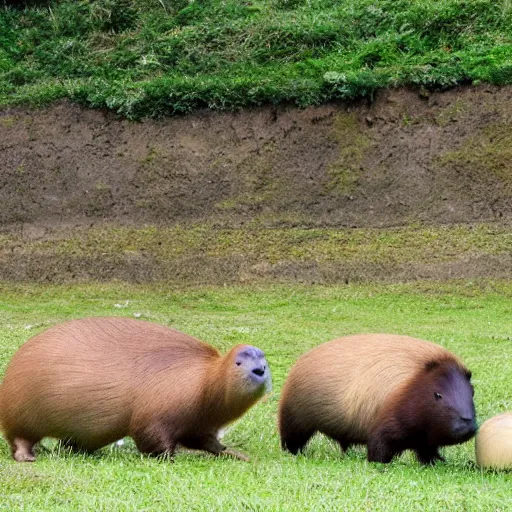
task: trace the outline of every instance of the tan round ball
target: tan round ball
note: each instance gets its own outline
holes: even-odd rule
[[[512,468],[512,412],[507,412],[491,418],[484,422],[478,431],[476,438],[476,457],[477,463],[481,468],[504,469]]]

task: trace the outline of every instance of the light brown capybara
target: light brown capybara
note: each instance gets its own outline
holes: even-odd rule
[[[442,458],[438,451],[438,447],[465,442],[475,434],[476,429],[473,388],[470,382],[471,374],[457,357],[442,347],[429,342],[405,336],[382,334],[363,334],[340,338],[320,345],[300,357],[292,369],[285,383],[279,406],[279,427],[282,447],[295,454],[304,447],[314,433],[320,432],[337,441],[343,451],[353,444],[366,444],[368,448],[368,460],[386,463],[405,450],[413,449],[421,463],[428,464]]]
[[[149,322],[119,317],[77,319],[57,325],[31,338],[16,352],[8,366],[0,390],[0,420],[3,432],[17,461],[35,461],[34,445],[46,436],[63,440],[70,447],[90,452],[126,436],[132,436],[140,452],[157,455],[173,453],[178,443],[187,448],[204,450],[213,454],[230,453],[243,459],[243,455],[228,450],[218,441],[218,430],[238,418],[262,397],[270,382],[270,373],[263,353],[260,349],[247,345],[238,345],[223,356],[213,347],[181,332]]]

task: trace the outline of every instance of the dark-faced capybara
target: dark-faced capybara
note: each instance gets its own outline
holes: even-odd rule
[[[322,344],[303,355],[293,367],[285,383],[279,405],[279,425],[282,447],[295,454],[302,449],[315,432],[321,432],[337,441],[343,451],[353,444],[366,444],[368,448],[368,460],[387,463],[406,449],[414,450],[420,462],[427,464],[442,458],[438,451],[438,447],[465,442],[475,434],[476,426],[471,374],[457,357],[442,347],[429,342],[404,336],[383,334],[365,334],[345,337]]]
[[[205,450],[214,454],[229,453],[216,437],[219,429],[238,418],[262,397],[270,381],[268,366],[262,351],[252,346],[238,345],[223,356],[214,348],[184,333],[149,322],[119,317],[74,320],[52,327],[29,340],[17,351],[7,368],[0,392],[0,420],[3,431],[16,461],[31,461],[35,459],[33,446],[45,436],[64,440],[70,446],[87,451],[94,451],[125,436],[131,436],[141,452],[151,454],[172,454],[178,443],[188,448]]]

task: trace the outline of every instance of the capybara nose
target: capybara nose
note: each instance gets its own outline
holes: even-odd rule
[[[475,416],[474,416],[465,415],[460,417],[460,420],[463,425],[469,430],[475,431],[475,433],[477,429],[477,425]]]
[[[460,419],[460,426],[461,432],[464,432],[464,435],[471,436],[475,434],[477,430],[477,425],[475,417],[461,416]]]
[[[251,372],[260,377],[264,375],[265,374],[266,366],[262,366],[264,367],[259,367],[252,370],[253,371]]]

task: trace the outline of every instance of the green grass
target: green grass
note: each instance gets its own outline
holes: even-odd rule
[[[366,463],[364,448],[353,449],[343,458],[332,442],[316,436],[304,456],[294,457],[280,451],[275,422],[277,403],[286,374],[297,357],[309,348],[340,335],[359,332],[392,332],[416,336],[438,342],[461,356],[473,372],[476,406],[480,421],[512,407],[512,323],[512,282],[462,282],[330,287],[285,286],[204,288],[179,290],[159,286],[138,287],[121,284],[69,286],[0,285],[0,374],[19,344],[42,329],[65,319],[90,315],[139,315],[144,319],[174,326],[226,350],[237,342],[251,343],[265,349],[273,374],[274,392],[233,426],[225,438],[226,443],[251,455],[252,463],[181,453],[172,462],[141,458],[130,441],[120,448],[107,447],[91,457],[59,452],[54,443],[48,442],[33,465],[16,464],[10,459],[6,443],[0,439],[0,510],[113,510],[120,511],[163,510],[269,510],[273,511],[334,510],[418,510],[483,511],[508,510],[510,501],[510,473],[483,472],[474,467],[474,442],[444,449],[447,462],[433,467],[421,467],[409,453],[387,466]]]
[[[373,95],[379,88],[407,85],[444,89],[457,84],[486,82],[500,85],[512,83],[512,3],[508,0],[274,0],[243,2],[236,0],[62,0],[25,2],[26,8],[0,7],[0,104],[27,103],[39,105],[65,97],[93,107],[106,107],[130,118],[176,114],[199,108],[228,109],[271,103],[292,102],[301,106],[333,100]]]

